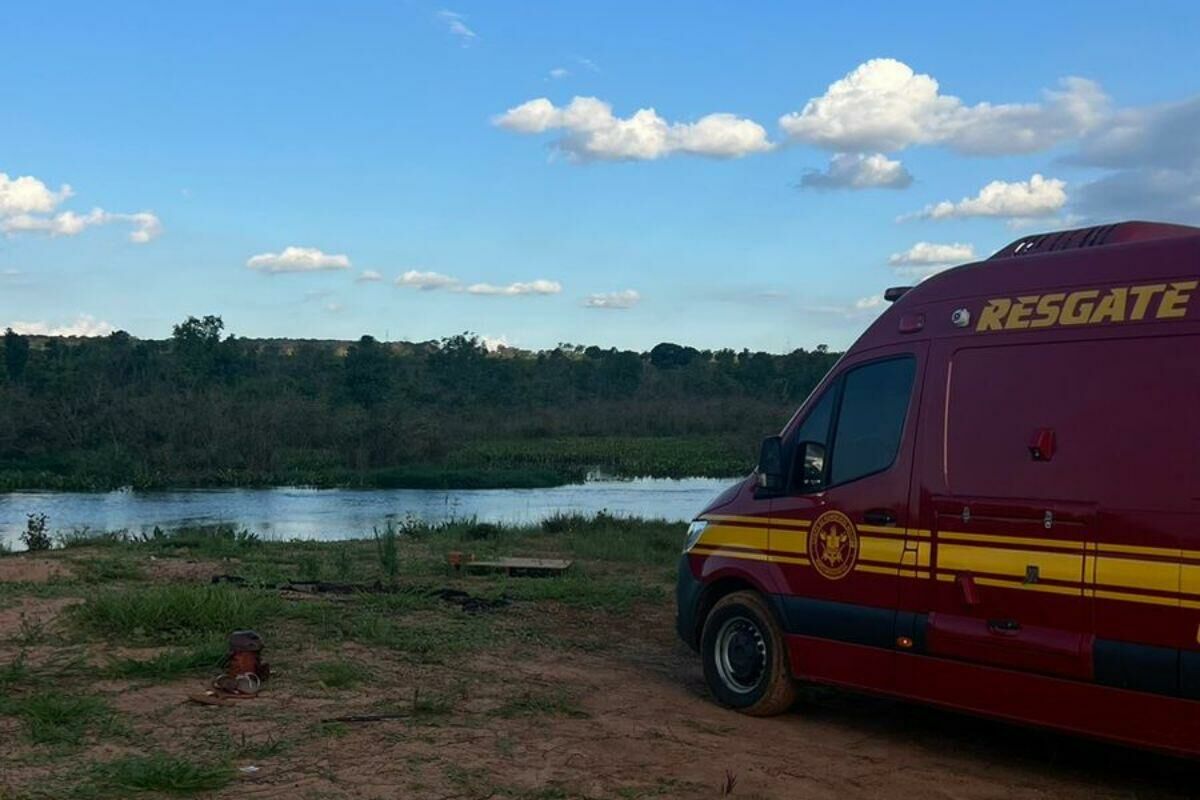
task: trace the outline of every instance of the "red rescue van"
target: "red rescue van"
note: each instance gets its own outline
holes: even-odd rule
[[[832,684],[1184,754],[1200,755],[1200,298],[1200,228],[1131,222],[1022,238],[984,261],[951,269],[907,290],[888,290],[892,303],[821,382],[780,435],[764,441],[757,471],[716,499],[690,526],[677,584],[678,634],[702,655],[706,679],[717,701],[754,715],[778,714],[793,704],[795,680]]]

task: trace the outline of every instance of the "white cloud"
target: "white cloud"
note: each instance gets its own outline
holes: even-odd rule
[[[356,282],[362,283],[375,282],[379,282],[383,280],[382,274],[374,270],[364,270],[356,280]]]
[[[70,185],[63,184],[57,191],[51,190],[44,182],[32,176],[20,176],[12,179],[5,172],[0,172],[0,217],[23,214],[52,212],[62,201],[74,195]]]
[[[902,189],[911,185],[913,178],[900,161],[889,159],[882,154],[860,154],[838,153],[831,158],[829,166],[825,172],[813,170],[801,177],[800,188],[830,189],[852,189],[883,188]]]
[[[939,244],[921,241],[915,244],[906,251],[892,254],[887,262],[899,276],[923,280],[951,266],[974,260],[976,256],[972,245],[964,243]]]
[[[474,42],[478,37],[475,31],[468,27],[465,22],[465,16],[461,14],[448,10],[443,9],[437,12],[438,17],[445,23],[449,32],[460,39],[464,47],[468,46]]]
[[[630,309],[639,303],[641,298],[637,290],[627,289],[627,290],[605,293],[594,293],[585,298],[584,305],[589,308],[621,310]]]
[[[964,198],[958,202],[944,201],[928,206],[921,211],[900,219],[917,217],[937,220],[942,219],[970,217],[996,217],[1023,220],[1052,216],[1062,210],[1067,200],[1064,181],[1035,174],[1027,181],[1008,182],[997,180],[985,185],[975,197]]]
[[[960,243],[939,244],[921,241],[915,244],[906,251],[890,255],[888,262],[892,267],[917,266],[928,266],[961,263],[976,258],[972,244]]]
[[[507,336],[503,335],[494,336],[482,335],[480,340],[488,352],[497,352],[504,349],[511,348],[514,346],[510,341]]]
[[[483,282],[464,286],[463,282],[455,277],[436,272],[428,271],[409,270],[395,280],[397,285],[424,291],[444,290],[477,295],[500,296],[543,295],[557,294],[561,292],[561,284],[555,281],[539,279],[528,282],[516,282],[505,285],[495,285]]]
[[[857,299],[854,304],[854,311],[861,312],[871,311],[882,308],[886,302],[882,294]]]
[[[1042,103],[965,105],[958,97],[941,93],[938,82],[930,75],[917,73],[905,63],[889,58],[877,58],[864,63],[829,86],[824,95],[809,100],[802,110],[782,116],[778,122],[790,139],[841,152],[896,151],[918,144],[943,144],[964,153],[983,155],[1027,153],[1049,148],[1062,141],[1082,135],[1100,123],[1108,113],[1109,99],[1095,82],[1075,77],[1062,79],[1059,90],[1046,90]]]
[[[597,73],[601,72],[600,67],[593,60],[583,57],[577,57],[576,60],[580,65],[592,72]]]
[[[529,282],[516,282],[503,286],[499,286],[486,283],[477,283],[466,287],[465,291],[470,294],[500,296],[539,295],[549,295],[561,293],[562,288],[560,282],[543,279],[539,279]]]
[[[289,246],[279,253],[265,253],[253,256],[245,263],[248,268],[269,273],[304,272],[348,269],[351,265],[350,259],[345,254],[327,254],[317,248]]]
[[[576,161],[607,160],[651,160],[677,153],[682,153],[720,158],[732,158],[772,149],[765,129],[754,121],[725,113],[709,114],[692,123],[668,123],[652,108],[640,109],[628,118],[615,117],[610,104],[593,97],[575,97],[567,106],[557,107],[547,98],[538,98],[519,105],[493,118],[493,124],[511,131],[524,134],[537,134],[559,129],[565,133],[554,145]]]
[[[404,273],[394,282],[398,285],[425,291],[455,288],[460,286],[461,282],[457,279],[437,272],[410,270]]]
[[[116,328],[106,321],[97,320],[94,316],[86,314],[79,314],[73,322],[59,325],[42,321],[33,322],[19,321],[14,321],[5,325],[0,325],[0,330],[12,327],[15,332],[25,335],[45,336],[82,337],[101,337],[106,336],[114,332]]]
[[[0,219],[0,230],[7,234],[34,232],[46,233],[51,236],[75,236],[92,227],[117,223],[128,223],[134,227],[128,237],[131,242],[142,244],[157,238],[162,232],[162,225],[157,216],[150,212],[124,213],[108,212],[100,208],[95,208],[84,215],[69,210],[50,216],[27,214],[20,214]]]
[[[1073,194],[1075,210],[1090,222],[1111,221],[1132,217],[1200,224],[1200,135],[1200,98],[1199,94],[1184,101],[1118,112],[1107,125],[1084,139],[1077,154],[1069,160],[1075,163],[1114,170],[1109,174],[1079,187]]]
[[[559,80],[567,77],[571,74],[568,69],[561,67],[555,67],[550,70],[548,74],[551,79]]]

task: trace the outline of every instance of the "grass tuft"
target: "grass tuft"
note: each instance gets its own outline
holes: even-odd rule
[[[174,649],[163,652],[149,659],[142,660],[131,658],[123,658],[112,661],[103,672],[109,677],[120,679],[133,679],[155,681],[166,681],[206,669],[216,670],[227,651],[227,643],[222,639],[215,639],[188,649]]]
[[[235,629],[260,627],[280,612],[283,603],[277,596],[265,592],[222,586],[171,585],[167,586],[143,586],[100,592],[72,609],[72,616],[84,630],[104,637],[146,641],[180,641],[226,634]]]
[[[326,689],[345,689],[352,688],[370,679],[370,675],[361,664],[345,661],[330,661],[317,664],[314,669],[317,679]]]
[[[96,765],[93,769],[96,783],[105,788],[182,795],[216,791],[228,785],[234,778],[233,768],[226,764],[199,764],[160,754],[146,756],[130,757]]]
[[[578,699],[561,690],[543,694],[526,693],[505,703],[491,712],[493,716],[507,718],[533,716],[552,716],[572,718],[586,718],[590,716],[581,706]]]
[[[108,706],[103,699],[94,696],[76,695],[43,689],[28,694],[12,695],[0,698],[0,715],[16,717],[24,723],[30,739],[35,745],[79,745],[89,730],[101,721],[111,716]]]

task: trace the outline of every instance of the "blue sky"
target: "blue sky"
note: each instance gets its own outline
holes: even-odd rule
[[[848,345],[878,311],[878,293],[971,256],[982,257],[1025,232],[1131,217],[1200,222],[1199,5],[1192,3],[1063,3],[945,4],[639,3],[424,3],[214,3],[189,8],[161,3],[15,4],[0,20],[6,67],[0,116],[0,323],[31,331],[129,332],[159,338],[187,314],[219,314],[237,335],[425,340],[469,330],[528,348],[567,342],[645,349],[664,339],[700,346],[769,349]]]

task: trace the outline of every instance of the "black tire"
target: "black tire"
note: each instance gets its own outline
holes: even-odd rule
[[[790,670],[783,634],[773,614],[761,596],[753,591],[738,591],[723,597],[715,604],[705,620],[701,640],[701,652],[705,677],[710,690],[720,704],[753,716],[770,716],[786,712],[795,703],[796,689]]]

